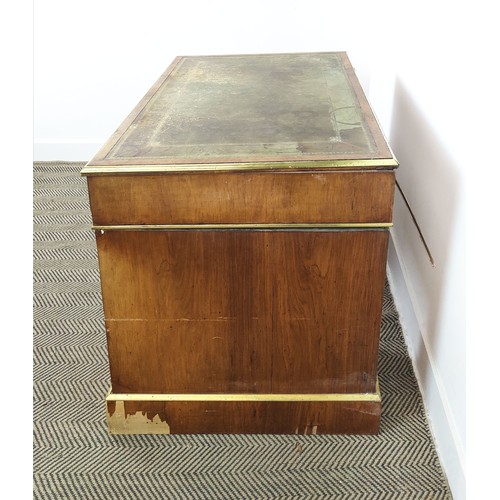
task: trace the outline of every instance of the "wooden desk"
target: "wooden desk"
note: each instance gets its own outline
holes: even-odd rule
[[[392,217],[395,159],[387,145],[345,53],[177,57],[101,150],[82,170],[87,182],[98,252],[112,389],[106,399],[110,433],[377,433],[379,428],[381,403],[377,382],[377,361],[388,238]]]

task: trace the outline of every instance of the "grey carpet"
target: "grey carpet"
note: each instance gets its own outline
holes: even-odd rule
[[[405,345],[390,291],[386,285],[380,351],[380,384],[383,401],[381,432],[376,436],[187,435],[155,436],[111,436],[107,434],[104,399],[110,385],[96,251],[89,209],[85,179],[78,175],[83,163],[44,162],[34,164],[34,286],[33,290],[34,310],[34,440],[34,499],[182,499],[327,498],[352,499],[390,498],[447,499],[451,496],[432,441],[422,401]]]

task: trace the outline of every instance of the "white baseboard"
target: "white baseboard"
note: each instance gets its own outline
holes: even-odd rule
[[[95,155],[102,145],[99,143],[60,143],[38,142],[34,142],[33,147],[33,161],[89,161]]]
[[[393,239],[391,237],[389,246],[388,269],[388,279],[393,294],[395,305],[398,311],[403,332],[420,390],[423,398],[425,409],[440,461],[448,480],[449,485],[455,500],[464,500],[466,490],[464,454],[455,437],[456,433],[453,419],[450,415],[449,407],[439,375],[434,365],[432,355],[428,350],[413,307],[410,293],[405,278],[405,274],[401,265]]]

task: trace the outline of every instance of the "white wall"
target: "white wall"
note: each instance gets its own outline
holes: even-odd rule
[[[371,52],[366,50],[366,38],[359,34],[376,34],[371,15],[359,16],[359,2],[346,2],[349,6],[337,11],[333,2],[311,0],[307,2],[285,1],[238,2],[226,0],[201,1],[185,0],[180,2],[119,0],[72,2],[61,0],[40,0],[34,3],[35,25],[34,153],[37,160],[49,159],[89,160],[169,64],[176,55],[310,51],[348,50],[361,80],[368,85]],[[367,4],[367,12],[376,10]],[[343,19],[358,19],[346,23]]]
[[[492,11],[482,2],[398,2],[392,6],[393,30],[379,43],[383,49],[372,66],[369,97],[400,164],[397,176],[432,256],[432,263],[401,194],[396,192],[392,235],[388,263],[389,278],[437,447],[455,498],[465,498],[466,440],[473,444],[471,465],[474,474],[466,489],[471,498],[490,498],[497,474],[488,450],[496,450],[497,436],[487,423],[497,415],[491,401],[497,387],[489,382],[497,379],[499,326],[496,316],[499,250],[492,228],[498,212],[498,163],[494,149],[498,146],[498,99],[499,79],[493,47],[500,45]],[[472,336],[466,338],[466,324]],[[467,308],[471,303],[479,309]]]
[[[176,55],[201,54],[330,51],[346,49],[401,165],[397,175],[420,225],[436,264],[432,266],[401,197],[397,194],[395,202],[395,223],[389,263],[391,281],[442,463],[456,499],[465,498],[465,283],[464,279],[465,217],[465,180],[473,135],[479,125],[473,116],[487,95],[477,93],[476,71],[479,54],[472,51],[470,24],[475,21],[464,2],[277,1],[255,2],[213,1],[209,2],[186,0],[181,2],[113,0],[77,2],[42,0],[35,2],[35,31],[34,148],[36,160],[89,160]]]
[[[462,153],[469,132],[465,120],[469,110],[459,104],[463,95],[468,94],[469,79],[464,77],[464,58],[468,57],[459,32],[454,27],[444,30],[450,13],[435,3],[432,9],[426,9],[424,4],[415,10],[401,7],[395,12],[398,22],[391,34],[398,44],[387,41],[379,63],[371,75],[370,100],[375,108],[384,109],[379,118],[400,164],[396,177],[407,198],[433,258],[432,263],[401,194],[396,191],[391,247],[389,257],[389,277],[438,449],[456,498],[465,498],[466,401],[465,396],[465,201],[464,176],[468,166]]]

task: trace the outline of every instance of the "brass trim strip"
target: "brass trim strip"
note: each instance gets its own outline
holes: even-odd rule
[[[417,230],[432,266],[432,267],[436,267],[435,262],[428,245],[424,237],[421,229],[418,223],[415,215],[410,205],[407,197],[401,187],[398,181],[396,179],[395,184],[398,189],[409,212],[413,222]]]
[[[344,160],[310,161],[274,162],[238,163],[178,164],[155,165],[153,164],[137,165],[118,165],[114,166],[104,165],[86,165],[81,171],[81,175],[120,174],[124,174],[174,172],[217,171],[276,170],[336,168],[385,167],[397,168],[399,162],[394,158],[388,158],[384,159],[354,159]]]
[[[196,401],[227,402],[334,402],[355,402],[362,401],[381,402],[380,392],[377,383],[377,388],[375,393],[327,394],[119,394],[109,393],[105,401],[164,402]]]
[[[341,228],[389,228],[394,225],[391,223],[372,223],[366,222],[364,223],[282,223],[260,224],[245,224],[247,223],[235,224],[164,224],[120,225],[93,225],[91,230],[100,231],[140,231],[163,230],[177,230],[224,229],[318,229]]]

